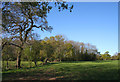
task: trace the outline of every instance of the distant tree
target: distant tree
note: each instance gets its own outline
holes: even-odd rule
[[[106,51],[103,55],[102,53],[102,58],[105,60],[107,60],[111,58],[111,54],[110,56],[109,51]]]
[[[65,44],[65,40],[64,36],[60,35],[56,35],[55,38],[55,40],[56,44],[54,44],[56,47],[54,54],[55,58],[59,60],[60,61],[61,61],[65,52],[65,47],[64,42]]]
[[[80,53],[81,48],[80,50],[81,46],[80,48],[81,44],[78,42],[72,41],[68,41],[66,42],[72,44],[73,48],[73,60],[77,60],[75,61],[81,60],[81,53],[80,55],[81,51]]]
[[[68,41],[67,42],[67,43],[71,43],[73,48],[72,52],[74,53],[72,53],[73,57],[72,55],[73,59],[71,60],[77,60],[75,61],[84,60],[96,60],[97,50],[95,46],[88,43],[89,44],[86,44],[82,42]]]
[[[30,47],[32,56],[32,60],[35,64],[36,67],[37,65],[37,61],[40,60],[39,54],[42,46],[41,45],[40,41],[34,40],[34,41]]]
[[[118,53],[118,60],[120,60],[120,53]]]
[[[23,57],[21,58],[26,58],[30,65],[31,68],[32,58],[33,60],[32,56],[33,54],[31,52],[31,47],[30,46],[26,46],[26,47],[23,52],[25,54],[21,56]]]
[[[2,51],[2,56],[3,66],[4,68],[4,61],[7,61],[6,69],[7,68],[9,67],[8,63],[10,62],[8,61],[12,61],[16,60],[17,52],[18,49],[15,47],[11,45],[7,45],[7,47],[6,45]],[[8,38],[4,38],[3,41],[9,42],[11,40]]]
[[[42,48],[41,44],[39,40],[33,40],[31,43],[31,45],[26,45],[26,48],[24,50],[25,58],[26,56],[28,61],[29,59],[30,63],[32,60],[35,64],[36,67],[37,65],[37,61],[41,60],[40,59],[40,54],[39,56],[40,52],[41,48]]]
[[[80,43],[80,51],[82,55],[85,51],[85,44],[84,43]]]
[[[110,58],[113,60],[119,60],[119,56],[117,52]]]
[[[73,45],[70,43],[66,43],[65,46],[65,51],[64,55],[65,59],[71,61],[69,60],[73,60],[73,53],[74,55],[73,50]]]
[[[96,54],[95,53],[91,53],[90,55],[90,59],[88,60],[93,60],[91,61],[97,60]]]
[[[43,32],[44,30],[48,31],[51,31],[52,29],[52,27],[48,25],[47,19],[47,15],[50,11],[52,8],[52,6],[50,6],[49,2],[3,2],[2,5],[2,15],[3,19],[2,20],[2,24],[3,30],[9,34],[10,34],[11,38],[12,39],[16,39],[20,41],[20,43],[18,44],[13,43],[9,42],[9,43],[7,42],[3,42],[2,46],[2,50],[3,49],[5,45],[13,45],[20,48],[20,51],[18,56],[17,57],[17,68],[20,68],[21,57],[23,49],[24,49],[24,45],[29,38],[27,37],[32,34],[33,28],[40,28]],[[55,2],[55,6],[58,7],[59,12],[60,11],[66,9],[70,10],[70,13],[73,6],[73,5],[69,7],[65,2]]]
[[[102,60],[102,58],[101,54],[97,54],[96,57],[97,60]]]
[[[49,42],[45,41],[41,41],[42,47],[42,49],[40,51],[40,56],[42,60],[43,60],[46,65],[47,61],[51,59],[53,53],[53,49],[51,44]]]

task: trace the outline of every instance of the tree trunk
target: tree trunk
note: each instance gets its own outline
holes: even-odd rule
[[[45,65],[47,63],[48,59],[47,57],[45,60]]]
[[[8,61],[7,59],[7,64],[6,69],[8,69]]]
[[[32,62],[30,60],[30,69],[32,67],[31,64]]]
[[[20,67],[21,61],[21,56],[20,53],[17,57],[17,69],[21,68]]]
[[[2,67],[4,70],[4,59],[2,63]]]
[[[34,60],[35,66],[37,66],[37,62],[35,61]]]
[[[20,51],[17,57],[17,69],[21,68],[21,64],[20,66],[21,62],[21,58],[22,50],[24,49],[20,48]]]
[[[59,58],[60,63],[61,62],[61,58]]]

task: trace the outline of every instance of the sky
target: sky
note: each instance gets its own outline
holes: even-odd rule
[[[112,55],[118,52],[118,3],[116,2],[71,2],[67,3],[70,5],[74,5],[72,12],[70,12],[67,10],[66,10],[59,12],[57,8],[54,7],[48,15],[47,20],[48,20],[48,24],[53,27],[53,29],[51,33],[46,31],[43,32],[39,30],[40,29],[35,30],[40,36],[41,39],[45,38],[43,37],[47,37],[54,36],[60,34],[64,35],[68,40],[78,41],[79,42],[89,43],[96,46],[99,52],[102,54],[106,51],[109,51],[109,54]]]

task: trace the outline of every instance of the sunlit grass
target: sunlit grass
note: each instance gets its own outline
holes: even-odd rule
[[[25,79],[29,80],[33,79],[34,80],[54,80],[58,79],[69,80],[117,80],[118,78],[118,61],[116,60],[109,60],[107,61],[80,61],[66,62],[62,62],[50,63],[46,65],[40,65],[37,67],[34,66],[34,62],[32,65],[34,67],[30,68],[29,67],[29,63],[27,62],[23,62],[21,63],[25,65],[26,66],[22,68],[17,70],[18,69],[4,70],[3,73],[3,80],[25,80]],[[13,63],[15,62],[10,62]],[[40,61],[39,64],[41,63]],[[11,75],[12,73],[12,77]],[[14,78],[15,77],[17,78]]]

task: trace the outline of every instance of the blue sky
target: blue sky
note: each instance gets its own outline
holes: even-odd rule
[[[115,52],[118,52],[118,3],[116,2],[71,2],[68,4],[73,4],[74,6],[73,10],[71,13],[67,10],[60,12],[55,8],[52,9],[50,13],[49,13],[47,18],[48,20],[49,25],[53,27],[53,29],[52,33],[46,32],[41,32],[41,31],[37,29],[36,32],[40,34],[41,39],[42,39],[47,36],[47,37],[54,36],[60,34],[64,35],[66,36],[68,40],[72,40],[87,43],[89,43],[93,45],[96,45],[97,49],[102,53],[106,52],[104,51],[109,51],[111,55],[115,54]]]

